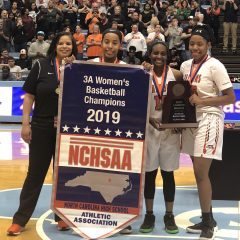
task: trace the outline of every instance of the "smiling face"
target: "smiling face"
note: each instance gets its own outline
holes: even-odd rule
[[[115,63],[113,62],[116,60],[117,56],[119,50],[121,45],[120,40],[118,35],[114,33],[106,33],[102,41],[102,46],[103,54],[105,62]]]
[[[193,35],[190,39],[189,44],[189,49],[191,53],[192,57],[196,63],[201,61],[206,55],[207,54],[210,43],[209,43],[201,36],[197,35]]]
[[[60,61],[66,57],[67,57],[71,56],[73,47],[72,42],[72,38],[71,40],[70,36],[65,35],[61,37],[58,42],[56,48],[56,55],[57,57]]]
[[[154,45],[151,52],[150,56],[152,64],[154,65],[154,69],[161,68],[166,64],[167,60],[167,50],[166,46],[162,45],[164,44],[159,43],[155,45]]]

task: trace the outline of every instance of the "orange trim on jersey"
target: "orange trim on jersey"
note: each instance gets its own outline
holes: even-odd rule
[[[194,60],[192,60],[192,62],[190,70],[188,82],[189,81],[191,85],[197,75],[198,72],[202,66],[206,61],[210,59],[211,58],[207,59],[208,57],[208,55],[206,55],[199,64],[194,64]],[[193,66],[196,65],[195,67]]]
[[[216,128],[215,144],[215,148],[213,149],[212,154],[215,154],[218,142],[219,138],[219,119],[217,119]]]
[[[210,122],[208,122],[207,129],[205,135],[205,140],[203,148],[203,153],[206,154],[207,150],[206,148],[208,140],[209,140],[209,134],[210,126]]]

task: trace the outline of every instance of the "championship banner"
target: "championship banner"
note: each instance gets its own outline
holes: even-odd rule
[[[64,78],[61,84],[61,89],[59,99],[59,115],[54,179],[52,199],[52,209],[82,237],[90,239],[104,238],[113,235],[130,224],[141,214],[144,177],[144,162],[146,134],[146,127],[148,116],[148,99],[150,86],[149,75],[139,66],[108,64],[75,61],[72,65],[65,66]]]

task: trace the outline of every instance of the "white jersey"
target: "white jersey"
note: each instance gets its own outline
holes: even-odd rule
[[[233,87],[225,67],[220,61],[212,57],[208,57],[201,67],[192,83],[192,85],[197,87],[197,93],[200,98],[215,97],[220,95],[222,91],[231,87]],[[202,113],[206,112],[221,115],[223,115],[223,111],[221,106],[203,106],[199,105],[195,108],[197,113]],[[191,58],[190,60],[183,62],[181,66],[180,70],[183,74],[184,80],[189,80],[190,78],[191,65],[193,60]]]
[[[101,58],[95,58],[88,61],[97,62],[101,62],[101,59],[100,61]],[[127,64],[125,62],[121,61],[119,61],[118,64]],[[115,63],[114,62],[114,64],[115,64]]]
[[[146,169],[146,173],[154,170],[160,168],[165,171],[173,171],[179,168],[180,146],[180,134],[172,134],[172,130],[168,129],[161,131],[156,130],[151,124],[148,124],[147,129],[148,133],[147,142],[147,148]],[[162,112],[161,108],[162,104],[158,97],[157,93],[156,93],[154,85],[152,85],[152,91],[150,105],[150,118],[156,118],[161,120],[162,116]],[[168,71],[165,88],[162,95],[167,95],[167,84],[171,81],[175,81],[175,78],[170,67]],[[159,85],[162,80],[161,77],[157,79]]]

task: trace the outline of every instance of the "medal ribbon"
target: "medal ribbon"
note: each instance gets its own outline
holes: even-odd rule
[[[55,58],[54,61],[54,66],[55,74],[57,78],[58,82],[59,85],[60,81],[60,71],[59,62],[57,58]]]
[[[154,71],[153,72],[153,81],[157,94],[159,98],[160,99],[161,99],[163,94],[166,82],[168,70],[169,67],[166,65],[164,65],[164,67],[161,78],[162,79],[161,84],[158,84],[157,81],[157,77]]]
[[[190,72],[189,79],[190,77],[189,81],[191,85],[194,80],[198,72],[204,63],[207,61],[208,55],[206,55],[203,59],[197,66],[194,70],[193,72],[193,64],[194,66],[193,61],[195,60],[192,60],[192,62]]]

